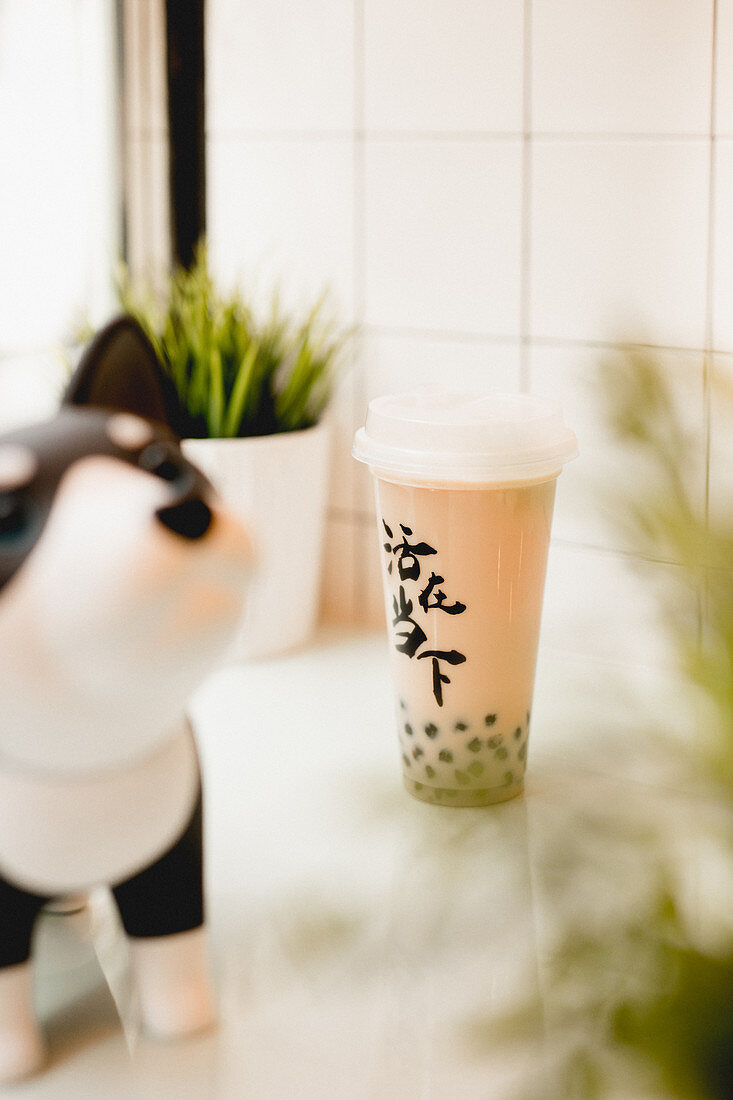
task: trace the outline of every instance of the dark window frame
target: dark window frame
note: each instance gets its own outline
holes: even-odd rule
[[[168,103],[169,178],[170,190],[171,246],[174,263],[190,268],[196,247],[206,230],[205,83],[205,0],[166,0],[166,60]]]

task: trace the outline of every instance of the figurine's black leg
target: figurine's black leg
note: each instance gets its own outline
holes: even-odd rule
[[[170,935],[199,927],[203,922],[202,798],[200,791],[192,817],[184,832],[176,843],[154,863],[130,879],[114,887],[113,892],[118,905],[125,930],[130,937],[144,938]]]
[[[21,889],[0,876],[0,1082],[8,1082],[27,1075],[38,1069],[44,1059],[44,1043],[34,1015],[31,966],[29,959],[32,933],[35,921],[43,905],[51,899]]]
[[[0,968],[16,965],[29,959],[32,932],[35,921],[42,908],[52,898],[25,891],[0,876]]]
[[[147,1031],[163,1037],[176,1037],[209,1027],[215,1019],[214,999],[210,981],[203,904],[202,817],[201,793],[188,826],[176,844],[151,866],[115,888],[114,892],[129,941],[143,1024]]]

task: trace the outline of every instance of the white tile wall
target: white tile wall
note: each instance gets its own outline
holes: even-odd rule
[[[707,134],[709,130],[713,11],[713,0],[665,0],[664,5],[652,0],[534,0],[532,7],[532,124],[538,132],[621,134]]]
[[[712,351],[733,352],[733,229],[727,196],[733,186],[733,155],[721,135],[733,136],[733,0],[429,0],[317,0],[296,10],[282,2],[210,0],[208,34],[209,228],[216,267],[229,279],[239,270],[285,281],[295,300],[331,284],[343,321],[357,323],[352,369],[334,401],[333,485],[323,612],[344,621],[383,622],[370,479],[350,458],[351,435],[374,394],[439,379],[460,388],[532,389],[559,395],[580,438],[582,457],[564,473],[558,493],[543,645],[607,662],[634,661],[669,669],[674,660],[656,617],[655,586],[679,575],[619,528],[597,488],[638,484],[638,469],[609,432],[596,383],[599,362],[630,344],[649,345],[663,360],[691,440],[690,492],[702,510],[706,503],[706,458],[710,444],[710,503],[726,501],[726,420],[715,390]],[[728,356],[717,355],[714,365],[728,371]]]
[[[326,285],[331,289],[333,310],[347,322],[353,310],[353,171],[351,142],[347,139],[212,137],[208,144],[208,228],[213,265],[223,280],[248,286],[262,307],[270,301],[273,288],[278,285],[284,307],[299,308],[312,304]]]
[[[402,141],[370,141],[366,148],[365,183],[365,319],[369,324],[457,332],[518,334],[520,269],[521,153],[520,142],[486,142],[413,139]]]
[[[208,46],[206,81],[210,131],[218,133],[271,130],[290,131],[351,131],[353,121],[354,5],[338,0],[311,0],[297,5],[288,0],[218,0],[212,6],[207,28]]]
[[[522,5],[514,0],[455,0],[451,3],[427,2],[423,0],[369,0],[364,6],[364,75],[365,127],[373,131],[454,132],[479,131],[518,132],[522,124],[522,94],[523,19]]]
[[[567,339],[640,342],[696,348],[704,345],[709,155],[704,143],[607,141],[536,142],[533,149],[532,186],[532,286],[531,319],[533,335]]]

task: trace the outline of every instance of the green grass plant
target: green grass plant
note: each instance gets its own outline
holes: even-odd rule
[[[134,281],[124,268],[117,283],[121,307],[139,321],[154,346],[163,368],[174,384],[180,408],[180,421],[173,426],[182,437],[214,438],[256,436],[304,429],[317,424],[331,397],[337,363],[347,336],[335,333],[333,324],[323,320],[324,302],[321,298],[300,323],[284,315],[275,296],[268,316],[261,321],[239,291],[224,293],[216,286],[210,270],[205,244],[199,246],[191,269],[175,269],[160,292]]]

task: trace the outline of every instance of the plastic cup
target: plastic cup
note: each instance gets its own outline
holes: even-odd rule
[[[374,474],[379,538],[404,785],[419,800],[450,806],[482,806],[511,799],[523,791],[547,557],[557,478],[564,464],[578,454],[576,439],[555,402],[529,395],[495,394],[468,396],[430,389],[377,398],[370,403],[364,427],[356,433],[353,452]]]

